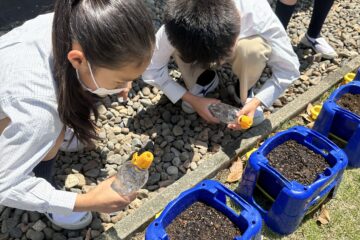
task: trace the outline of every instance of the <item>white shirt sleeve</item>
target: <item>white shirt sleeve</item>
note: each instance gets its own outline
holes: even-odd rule
[[[265,39],[267,43],[271,46],[272,52],[267,63],[272,71],[272,77],[266,81],[256,96],[266,107],[270,107],[275,100],[283,93],[290,84],[300,76],[299,68],[300,66],[299,60],[292,47],[288,36],[280,21],[275,14],[268,3],[264,0],[256,2],[257,8],[253,16],[255,25],[259,28],[260,36]]]
[[[186,93],[186,89],[174,80],[173,80],[169,74],[168,63],[171,57],[175,50],[169,41],[163,25],[156,34],[156,44],[151,62],[147,69],[142,76],[143,80],[147,83],[156,87],[163,91],[165,95],[169,98],[171,102],[175,103]]]
[[[53,146],[62,129],[63,125],[60,120],[56,108],[56,103],[45,100],[39,100],[31,98],[7,98],[0,101],[0,107],[5,115],[11,119],[11,123],[6,127],[0,136],[0,205],[32,211],[60,213],[65,214],[71,213],[74,207],[77,194],[75,193],[57,190],[49,183],[45,179],[33,177],[32,169],[43,159]]]

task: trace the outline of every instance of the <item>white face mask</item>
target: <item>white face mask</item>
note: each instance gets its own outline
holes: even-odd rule
[[[87,63],[90,71],[91,78],[97,88],[96,90],[93,90],[89,88],[81,81],[78,70],[76,69],[77,78],[84,89],[88,91],[101,97],[106,97],[104,96],[110,95],[117,94],[125,90],[127,88],[111,89],[100,88],[97,83],[94,77],[90,63],[89,62]]]

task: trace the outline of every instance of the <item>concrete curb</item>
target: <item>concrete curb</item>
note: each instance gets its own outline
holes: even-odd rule
[[[119,239],[123,240],[128,239],[136,233],[145,229],[148,223],[154,218],[155,214],[161,211],[169,202],[175,198],[182,192],[192,187],[204,179],[214,176],[218,171],[230,165],[231,161],[239,154],[241,154],[253,147],[287,120],[295,116],[305,109],[308,103],[317,100],[323,94],[341,81],[343,76],[347,73],[354,70],[360,66],[360,55],[352,60],[340,69],[330,74],[317,85],[312,87],[304,93],[272,115],[265,123],[241,135],[239,139],[217,153],[213,155],[211,159],[208,159],[194,171],[187,174],[153,198],[145,203],[132,214],[126,217],[115,225],[115,226],[104,233],[96,239]]]

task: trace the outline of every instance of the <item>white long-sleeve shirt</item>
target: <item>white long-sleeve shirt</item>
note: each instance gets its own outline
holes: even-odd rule
[[[52,42],[51,38],[52,30],[53,14],[45,14],[27,22],[21,26],[0,37],[0,120],[7,117],[12,120],[0,135],[0,205],[32,211],[60,213],[65,214],[72,212],[77,195],[74,193],[57,190],[44,179],[33,177],[32,169],[44,158],[53,146],[63,127],[58,114],[55,83],[52,68],[53,61],[52,56]]]
[[[235,0],[237,9],[240,13],[241,23],[239,39],[245,38],[256,35],[262,37],[272,47],[272,52],[267,63],[272,70],[273,75],[265,83],[257,94],[256,97],[267,107],[271,106],[274,101],[280,96],[291,83],[299,77],[299,61],[291,46],[290,41],[285,30],[266,0],[258,0],[254,1],[244,0]],[[162,90],[167,97],[175,104],[185,93],[186,89],[170,77],[168,67],[168,63],[175,50],[169,41],[163,25],[158,31],[156,35],[156,44],[154,53],[150,64],[143,76],[144,81]]]

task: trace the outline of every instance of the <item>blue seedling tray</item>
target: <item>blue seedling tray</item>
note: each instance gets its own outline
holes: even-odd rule
[[[284,235],[294,232],[298,227],[302,221],[305,215],[312,211],[317,207],[326,199],[335,195],[348,161],[344,152],[331,141],[315,131],[304,127],[294,127],[278,134],[266,140],[258,150],[252,153],[246,167],[240,183],[236,191],[240,196],[255,207],[261,214],[268,227],[275,232]],[[270,165],[266,157],[268,153],[288,140],[294,140],[310,149],[316,153],[320,154],[326,159],[330,166],[323,173],[319,174],[316,180],[311,184],[306,186],[296,181],[286,179],[283,175]],[[266,208],[259,202],[255,199],[254,191],[260,189],[271,201],[271,205]]]
[[[236,194],[217,181],[209,180],[204,180],[193,188],[190,189],[182,193],[174,200],[169,203],[159,217],[150,224],[146,231],[146,240],[169,240],[166,231],[166,227],[180,214],[195,202],[202,202],[214,208],[226,216],[239,228],[242,233],[242,236],[235,237],[234,240],[247,240],[249,239],[260,240],[262,223],[261,217],[258,211]],[[240,209],[240,213],[235,212],[234,210],[227,205],[227,199],[232,201]]]
[[[360,68],[359,68],[356,75],[354,79],[356,81],[360,81]]]
[[[356,94],[360,94],[360,81],[354,81],[342,86],[335,91],[333,93],[324,104],[320,113],[314,125],[313,129],[327,137],[334,140],[344,151],[347,154],[349,162],[347,166],[355,168],[360,167],[360,116],[341,107],[336,102],[341,96],[347,93]]]

